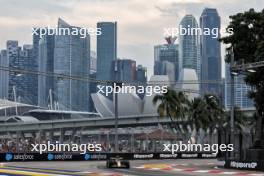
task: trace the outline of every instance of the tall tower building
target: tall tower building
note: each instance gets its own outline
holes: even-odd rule
[[[24,103],[35,105],[37,105],[37,97],[38,99],[37,90],[37,75],[33,74],[26,74],[18,72],[9,72],[9,80],[8,91],[9,99],[14,101],[15,100]],[[19,69],[26,70],[35,71],[36,67],[37,64],[35,64],[36,60],[33,56],[33,46],[31,45],[24,45],[23,48],[19,47],[18,45],[18,41],[13,41],[9,40],[8,42],[7,40],[7,58],[9,61],[9,67],[15,69]]]
[[[24,74],[26,75],[22,75],[22,79],[26,80],[25,81],[25,88],[27,92],[23,97],[24,101],[25,102],[30,104],[37,105],[38,101],[38,78],[37,74]],[[34,57],[33,50],[33,46],[31,45],[23,45],[23,49],[20,53],[20,58],[21,62],[24,66],[24,70],[37,71],[38,66],[37,59],[37,58]]]
[[[7,58],[9,61],[9,67],[14,68],[21,68],[21,63],[19,59],[19,51],[20,49],[18,45],[18,41],[12,40],[8,40],[6,44],[7,54]],[[21,84],[20,86],[21,80],[21,76],[14,72],[9,72],[8,89],[8,99],[15,101],[14,100],[18,97],[14,97],[14,93],[13,90],[21,89]]]
[[[8,88],[9,72],[4,70],[0,70],[0,99],[7,99],[8,97]],[[3,67],[7,67],[9,66],[9,62],[7,58],[7,51],[5,50],[1,50],[0,57],[0,66]]]
[[[137,82],[145,84],[147,81],[147,68],[142,66],[143,65],[138,65],[137,68],[136,80]]]
[[[136,81],[136,61],[128,59],[118,59],[114,61],[113,60],[112,66],[113,66],[112,70],[113,70],[112,74],[112,78],[114,78],[114,80],[128,82],[132,82]]]
[[[89,77],[90,51],[90,39],[88,35],[84,38],[80,38],[83,36],[70,34],[68,35],[55,35],[54,47],[54,73],[80,77]],[[82,80],[66,79],[57,78],[54,82],[55,88],[55,95],[57,99],[59,105],[59,109],[67,110],[84,111],[88,111],[89,107],[89,99],[88,95],[89,91],[89,86],[88,82]],[[58,28],[69,28],[72,32],[74,26],[71,26],[61,19],[58,19]]]
[[[154,46],[154,75],[167,75],[168,73],[168,68],[167,66],[170,65],[170,73],[173,71],[175,75],[171,75],[170,78],[172,82],[177,80],[179,75],[179,51],[178,44],[176,44],[174,43],[176,39],[177,38],[168,37],[167,39],[166,37],[167,44],[159,45]],[[171,70],[171,69],[175,69],[174,70]]]
[[[95,74],[97,71],[97,56],[96,52],[92,51],[91,50],[90,59],[90,74]]]
[[[195,32],[198,28],[198,24],[194,16],[189,14],[184,16],[180,23],[180,28],[185,29],[186,32],[181,35],[179,35],[179,69],[180,71],[185,68],[194,69],[198,76],[198,80],[200,77],[200,62],[199,43],[199,33]]]
[[[55,36],[53,35],[45,35],[39,40],[39,44],[38,49],[39,49],[38,54],[39,65],[38,69],[40,72],[49,73],[54,73],[54,40]],[[39,75],[38,78],[38,106],[43,107],[48,107],[49,104],[52,109],[53,102],[53,98],[52,100],[54,89],[54,77],[45,76],[43,75]]]
[[[201,84],[201,88],[202,94],[208,93],[212,93],[220,96],[221,98],[221,58],[220,41],[219,43],[218,39],[220,36],[220,17],[216,9],[209,8],[205,8],[202,13],[201,17],[200,18],[200,25],[201,29],[210,29],[211,32],[213,29],[218,29],[218,37],[217,39],[214,35],[213,37],[212,31],[209,35],[202,35],[201,38],[201,81],[206,82],[211,82],[207,84]]]
[[[115,22],[99,22],[96,27],[101,29],[101,35],[97,35],[97,75],[96,75],[98,80],[110,80],[114,79],[111,76],[112,71],[112,67],[111,65],[113,61],[117,59],[117,23]]]

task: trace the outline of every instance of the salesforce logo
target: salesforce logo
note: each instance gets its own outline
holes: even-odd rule
[[[7,153],[5,157],[6,160],[9,161],[13,159],[13,154],[11,153]]]
[[[54,159],[54,155],[50,153],[48,155],[48,160],[53,160]]]
[[[91,155],[87,153],[84,155],[84,159],[86,160],[90,160],[91,159]]]

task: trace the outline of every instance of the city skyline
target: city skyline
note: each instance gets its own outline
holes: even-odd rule
[[[6,8],[1,10],[0,25],[1,29],[0,36],[0,48],[4,48],[6,41],[10,39],[18,40],[20,45],[27,43],[31,43],[31,26],[45,26],[49,24],[51,26],[56,26],[57,19],[61,17],[70,23],[77,26],[92,27],[96,27],[96,23],[102,21],[118,21],[118,49],[117,56],[120,58],[129,58],[135,60],[138,64],[142,64],[148,68],[148,78],[153,72],[153,63],[149,61],[153,60],[153,45],[165,44],[163,33],[163,27],[177,27],[182,17],[187,14],[193,14],[197,20],[205,7],[217,8],[222,21],[222,28],[224,28],[228,22],[228,16],[238,12],[248,10],[247,4],[250,3],[252,8],[259,10],[264,2],[250,1],[246,0],[240,1],[238,6],[237,0],[231,2],[227,1],[216,2],[212,2],[208,0],[191,0],[183,2],[176,0],[165,0],[149,1],[147,7],[142,1],[134,0],[124,2],[119,0],[103,1],[99,0],[95,1],[78,1],[66,0],[58,2],[50,1],[40,1],[37,3],[31,0],[26,2],[11,0],[12,1],[0,0],[0,6]],[[95,51],[96,45],[96,37],[91,37],[91,49]],[[223,56],[222,58],[222,72],[224,77]],[[25,13],[26,9],[31,9],[31,13]],[[222,46],[222,57],[224,53],[224,46]],[[33,9],[38,9],[37,11]]]

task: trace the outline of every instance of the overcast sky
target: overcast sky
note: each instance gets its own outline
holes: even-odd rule
[[[5,48],[6,40],[18,40],[20,45],[32,43],[31,26],[38,26],[42,27],[50,25],[55,27],[58,19],[60,17],[72,25],[83,27],[95,27],[98,21],[118,21],[118,57],[123,58],[128,58],[136,60],[138,64],[142,64],[148,67],[148,75],[150,76],[153,71],[153,45],[166,43],[163,38],[164,28],[171,27],[177,27],[182,17],[187,14],[193,14],[198,21],[203,9],[207,7],[217,8],[218,12],[221,17],[222,28],[225,28],[229,20],[227,16],[253,8],[260,11],[264,6],[264,0],[0,0],[0,49]],[[91,47],[94,51],[96,47],[96,38],[92,37]]]

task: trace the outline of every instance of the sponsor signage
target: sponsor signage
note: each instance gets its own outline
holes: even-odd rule
[[[106,160],[112,157],[116,157],[117,156],[130,160],[138,160],[159,159],[178,159],[205,158],[214,158],[217,156],[211,153],[177,153],[173,154],[169,153],[88,153],[84,154],[74,153],[45,153],[41,154],[37,153],[0,153],[0,162],[8,162],[29,161],[85,161],[102,160]],[[234,162],[233,165],[235,165]]]
[[[226,161],[225,162],[225,168],[243,169],[250,170],[260,170],[264,171],[264,161],[240,161],[228,160]]]
[[[33,154],[19,154],[7,153],[4,155],[5,161],[34,161],[34,159],[35,159]]]
[[[179,155],[177,154],[159,154],[159,158],[162,159],[174,159],[179,158]]]
[[[133,159],[153,159],[154,158],[154,154],[152,153],[150,154],[133,154]]]

